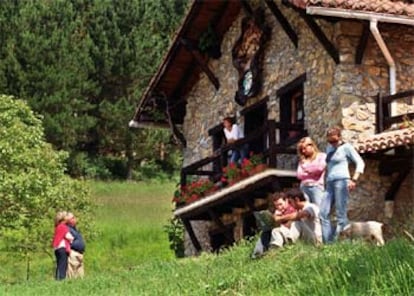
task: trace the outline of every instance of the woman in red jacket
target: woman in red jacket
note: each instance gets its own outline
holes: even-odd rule
[[[73,239],[73,237],[70,232],[68,227],[66,224],[66,220],[67,212],[62,211],[58,212],[55,218],[55,227],[53,239],[52,244],[56,258],[56,274],[55,276],[56,280],[62,280],[66,278],[66,275],[68,263],[68,255],[70,252],[70,244]]]

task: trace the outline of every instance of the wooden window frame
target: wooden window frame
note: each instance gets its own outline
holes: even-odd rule
[[[279,99],[280,117],[280,128],[279,141],[283,141],[297,135],[300,131],[293,130],[289,130],[288,126],[292,124],[304,124],[305,117],[304,106],[304,84],[306,80],[306,73],[305,73],[288,83],[277,91],[276,94]]]

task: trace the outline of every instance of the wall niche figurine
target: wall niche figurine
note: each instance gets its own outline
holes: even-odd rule
[[[242,30],[241,35],[235,44],[232,50],[232,58],[234,67],[237,69],[239,78],[238,81],[238,89],[235,95],[235,100],[240,106],[244,106],[248,99],[257,95],[261,88],[261,72],[264,49],[265,44],[269,38],[270,34],[270,28],[265,23],[265,16],[263,8],[258,8],[254,11],[253,15],[245,17],[242,21]]]

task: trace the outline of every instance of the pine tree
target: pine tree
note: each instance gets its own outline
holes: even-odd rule
[[[94,44],[94,48],[92,52],[96,70],[95,77],[97,84],[102,86],[101,91],[94,102],[97,106],[97,115],[99,122],[96,131],[96,150],[99,155],[110,151],[116,155],[126,155],[128,167],[128,176],[131,171],[135,151],[139,151],[141,159],[148,155],[154,159],[152,142],[143,150],[136,150],[137,145],[149,142],[144,131],[136,132],[129,130],[126,125],[127,119],[132,116],[137,100],[149,82],[169,44],[171,37],[183,15],[186,2],[178,0],[172,1],[146,1],[135,0],[131,1],[105,1],[96,4],[90,18],[95,20],[88,29]],[[146,156],[144,151],[148,151]]]

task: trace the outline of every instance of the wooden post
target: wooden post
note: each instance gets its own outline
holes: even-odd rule
[[[211,218],[211,220],[215,222],[220,229],[222,229],[222,230],[227,241],[230,245],[233,241],[233,237],[229,234],[229,232],[227,228],[220,219],[214,211],[210,209],[209,211],[208,209],[208,213]]]
[[[277,163],[276,144],[276,125],[274,120],[268,120],[267,123],[268,128],[268,133],[269,153],[269,167],[277,168]]]
[[[186,181],[187,173],[184,172],[184,170],[181,170],[180,175],[180,182],[181,186],[185,186],[186,185]]]
[[[185,48],[189,51],[194,58],[196,62],[207,76],[216,89],[217,91],[220,87],[220,84],[218,79],[215,76],[208,66],[207,62],[205,61],[199,51],[191,41],[184,39],[180,39],[181,44],[183,44]]]
[[[188,219],[184,219],[182,218],[183,223],[185,228],[189,235],[195,249],[199,252],[202,250],[201,246],[193,230],[190,222]]]
[[[380,91],[377,96],[376,105],[376,133],[381,133],[384,129],[384,118],[383,105],[383,101]]]

